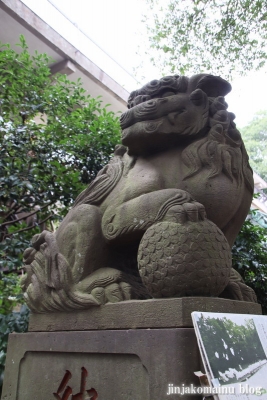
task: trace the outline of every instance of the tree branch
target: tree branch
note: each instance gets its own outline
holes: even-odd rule
[[[37,210],[30,213],[26,216],[22,217],[12,221],[8,221],[4,223],[0,224],[0,228],[7,225],[11,225],[16,223],[22,220],[24,220],[33,215],[39,212],[48,206],[52,204],[53,203],[49,203],[44,206],[40,207],[41,208]]]
[[[13,236],[12,235],[26,231],[27,231],[34,228],[34,226],[29,226],[31,227],[24,228],[12,233],[5,235],[5,239],[7,237]],[[40,223],[36,224],[39,226],[45,222],[53,216],[53,214],[50,214],[49,216],[44,219],[45,220],[40,221]]]
[[[15,210],[16,211],[20,208],[20,204],[19,206],[14,200],[13,204],[11,204],[10,210],[6,216],[4,216],[3,220],[4,218],[4,220],[8,218],[11,214],[12,216],[12,212],[13,214]],[[0,225],[1,226],[5,224],[6,223],[4,223]]]

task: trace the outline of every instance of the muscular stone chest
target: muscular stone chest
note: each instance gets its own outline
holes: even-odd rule
[[[164,158],[162,154],[152,156],[148,158],[138,158],[134,166],[124,178],[124,182],[121,191],[120,200],[124,202],[131,200],[146,193],[153,192],[158,190],[175,188],[185,190],[192,194],[193,198],[201,203],[205,206],[208,217],[215,223],[222,228],[226,225],[229,220],[234,216],[240,204],[239,198],[240,186],[236,182],[232,182],[222,173],[211,179],[209,177],[210,168],[203,168],[201,178],[197,175],[185,179],[187,172],[187,167],[183,164],[181,155],[183,148],[177,148],[165,152]],[[218,212],[218,203],[227,210],[227,219]]]
[[[122,189],[124,202],[146,193],[169,188],[181,188],[183,185],[183,166],[181,160],[181,149],[177,148],[170,151],[166,151],[164,157],[163,157],[162,153],[158,155],[157,154],[146,158],[139,157],[136,161],[133,167],[132,167],[124,178],[124,186]]]

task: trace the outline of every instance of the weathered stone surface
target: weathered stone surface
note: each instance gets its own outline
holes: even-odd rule
[[[101,331],[10,334],[5,378],[2,396],[2,400],[43,400],[62,399],[68,385],[70,395],[95,391],[99,397],[91,397],[101,400],[151,400],[168,398],[167,393],[169,383],[181,386],[197,385],[198,381],[193,372],[201,368],[196,338],[193,328],[184,328],[180,329],[152,329]],[[88,375],[84,381],[84,391],[81,390],[81,376]],[[198,399],[198,396],[182,396],[186,399]]]
[[[253,178],[247,155],[241,136],[234,123],[235,115],[228,111],[224,97],[231,89],[231,85],[220,77],[200,73],[190,78],[176,75],[152,81],[139,90],[131,93],[128,104],[129,110],[121,115],[122,145],[116,147],[113,159],[99,173],[96,179],[77,198],[74,205],[55,234],[45,231],[33,238],[32,248],[26,250],[24,255],[26,273],[23,279],[23,286],[27,303],[34,312],[44,312],[83,309],[111,302],[164,297],[185,296],[221,296],[237,300],[256,301],[255,294],[231,268],[231,248],[250,207],[253,191]]]
[[[189,297],[187,298],[157,299],[140,301],[140,300],[120,302],[113,304],[110,303],[98,308],[92,308],[88,310],[73,312],[50,313],[44,314],[32,313],[30,316],[29,331],[70,331],[115,329],[160,328],[165,328],[192,327],[191,312],[196,311],[229,313],[250,314],[261,314],[261,305],[254,303],[230,300],[217,298],[199,297]]]
[[[203,369],[194,330],[192,327],[191,312],[196,310],[203,311],[248,314],[261,314],[260,304],[215,298],[187,297],[189,298],[162,299],[127,301],[76,312],[39,314],[33,313],[30,319],[30,332],[25,334],[11,334],[9,340],[2,400],[37,400],[61,399],[68,386],[69,395],[82,393],[81,386],[91,395],[97,392],[98,396],[90,398],[108,400],[144,400],[167,399],[168,384],[172,383],[176,386],[199,385],[194,372]],[[185,399],[197,399],[196,396],[184,396]],[[80,384],[83,376],[85,385]]]
[[[140,242],[138,256],[139,271],[142,280],[145,285],[154,298],[169,297],[202,295],[203,296],[219,296],[228,284],[230,276],[232,263],[230,249],[227,241],[225,237],[215,224],[206,219],[197,223],[178,224],[173,222],[160,222],[148,228]],[[190,236],[190,243],[186,240]]]

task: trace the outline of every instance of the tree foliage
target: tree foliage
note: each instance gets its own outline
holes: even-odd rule
[[[253,169],[266,181],[267,181],[267,124],[267,110],[261,111],[256,114],[251,122],[244,128],[240,129],[248,154],[250,158],[250,163]]]
[[[245,221],[233,246],[232,251],[233,266],[241,275],[247,285],[253,288],[258,298],[258,302],[262,305],[263,313],[267,315],[267,228],[264,228],[253,222],[253,216],[256,212],[251,210],[249,218]]]
[[[151,10],[151,14],[147,15],[145,20],[147,26],[150,46],[157,51],[151,61],[156,65],[161,65],[164,73],[177,72],[183,74],[203,71],[217,74],[220,73],[227,77],[231,76],[235,71],[241,74],[252,69],[259,69],[265,65],[267,57],[266,41],[267,37],[267,2],[263,0],[177,0],[162,1],[158,0],[147,0]]]
[[[226,317],[222,318],[201,317],[198,321],[198,326],[209,361],[213,372],[215,376],[219,376],[219,371],[224,372],[230,368],[232,368],[240,371],[249,365],[266,358],[264,350],[258,336],[253,320],[249,319],[245,320],[243,326],[235,323]]]
[[[71,82],[63,75],[50,76],[49,59],[48,55],[35,53],[32,57],[29,53],[25,40],[21,36],[20,41],[21,52],[13,51],[8,45],[1,45],[0,52],[0,270],[18,268],[21,264],[21,254],[28,245],[30,237],[45,226],[52,229],[51,222],[55,222],[63,217],[77,195],[96,175],[99,170],[106,164],[113,149],[120,139],[120,130],[118,118],[112,112],[108,112],[106,107],[102,107],[100,98],[94,99],[86,94],[81,82]],[[28,214],[27,221],[24,217]]]
[[[264,215],[256,211],[252,211],[249,219],[246,220],[236,240],[233,250],[233,265],[242,276],[246,283],[254,289],[256,293],[259,302],[262,306],[264,314],[267,314],[267,230]],[[250,163],[254,171],[258,173],[267,182],[267,149],[266,145],[267,139],[267,111],[260,111],[255,116],[253,120],[245,127],[241,129],[242,136],[250,159]]]

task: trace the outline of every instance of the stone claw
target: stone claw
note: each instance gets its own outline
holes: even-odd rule
[[[182,224],[186,223],[187,221],[192,222],[196,222],[205,220],[207,218],[206,213],[204,206],[200,203],[194,201],[192,202],[187,202],[181,205],[176,205],[171,207],[168,211],[165,216],[164,221],[174,222]]]
[[[46,232],[45,229],[42,233],[34,235],[32,239],[32,247],[36,249],[37,250],[39,250],[41,243],[42,245],[45,241],[45,238],[47,230]]]
[[[175,205],[170,208],[166,214],[164,220],[171,222],[174,222],[183,224],[187,221],[186,212],[182,205]]]
[[[199,219],[198,206],[194,203],[186,203],[182,205],[186,213],[188,221],[193,222],[197,222]]]
[[[207,219],[207,216],[205,208],[202,204],[198,202],[194,202],[193,204],[198,208],[198,216],[200,220],[204,220]]]
[[[133,293],[132,287],[129,283],[125,282],[120,282],[118,283],[113,283],[105,287],[106,288],[100,287],[94,288],[91,293],[94,298],[99,302],[99,304],[103,305],[109,302],[114,303],[126,300],[130,300],[134,297],[132,291]]]
[[[25,264],[29,265],[33,262],[35,255],[37,252],[38,251],[31,247],[29,248],[28,248],[24,251],[23,256],[23,260]]]

